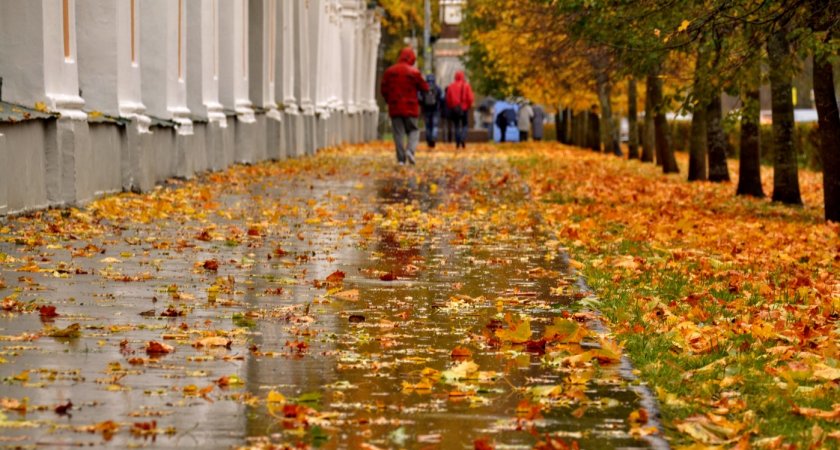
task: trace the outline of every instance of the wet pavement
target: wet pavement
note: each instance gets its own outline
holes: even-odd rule
[[[416,168],[396,167],[389,152],[364,146],[353,153],[330,152],[305,160],[236,168],[192,182],[175,182],[146,196],[123,195],[101,200],[87,209],[47,211],[0,222],[0,381],[0,446],[202,448],[310,446],[324,448],[441,448],[530,448],[548,436],[586,448],[645,448],[658,443],[648,436],[639,386],[629,381],[616,346],[598,327],[597,316],[585,308],[587,294],[569,268],[563,246],[541,227],[538,209],[503,155],[441,152],[421,155]]]

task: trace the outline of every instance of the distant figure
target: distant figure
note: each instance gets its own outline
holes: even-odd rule
[[[426,79],[429,89],[419,94],[421,106],[424,118],[426,134],[426,141],[429,148],[435,148],[438,133],[442,99],[442,94],[441,89],[437,86],[434,74],[427,74]]]
[[[516,111],[512,108],[508,108],[501,111],[496,118],[496,124],[500,129],[501,135],[500,142],[506,142],[507,128],[510,126],[516,126]]]
[[[527,101],[522,104],[519,110],[517,122],[520,136],[520,142],[527,142],[530,129],[531,122],[534,117],[534,111],[530,105]]]
[[[465,148],[468,118],[468,113],[474,102],[474,95],[471,87],[465,78],[464,72],[459,70],[455,74],[455,81],[448,86],[446,96],[446,104],[450,112],[450,117],[454,124],[455,128],[455,135],[456,147]]]
[[[380,88],[381,93],[388,105],[389,115],[391,119],[398,163],[402,165],[407,163],[413,165],[415,164],[415,153],[419,138],[418,118],[419,110],[418,94],[429,90],[429,87],[419,70],[413,65],[416,61],[416,56],[413,50],[408,47],[402,50],[398,58],[398,62],[390,67],[383,73]]]
[[[546,115],[545,111],[540,105],[535,105],[533,108],[533,139],[536,141],[541,141],[544,136],[544,123]]]

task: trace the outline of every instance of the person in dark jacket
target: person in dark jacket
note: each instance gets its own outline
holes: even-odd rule
[[[426,137],[426,141],[429,148],[434,148],[436,143],[438,133],[441,107],[443,95],[440,89],[437,85],[433,74],[427,74],[426,79],[429,89],[425,92],[419,94],[419,97],[425,123]]]
[[[446,98],[446,104],[450,112],[451,118],[455,127],[455,133],[456,147],[466,148],[465,144],[467,131],[468,113],[472,107],[474,102],[474,94],[470,85],[466,80],[464,72],[459,70],[455,74],[455,81],[447,87]]]
[[[516,119],[517,115],[515,110],[512,108],[506,108],[499,113],[496,118],[496,125],[500,128],[501,136],[499,141],[503,143],[506,142],[507,127],[511,126],[516,127]]]
[[[418,116],[420,111],[418,98],[418,94],[427,91],[429,87],[419,70],[415,67],[416,56],[412,48],[407,47],[402,50],[396,63],[384,71],[380,85],[380,91],[388,106],[389,115],[391,119],[398,163],[415,165],[415,153],[419,138]]]

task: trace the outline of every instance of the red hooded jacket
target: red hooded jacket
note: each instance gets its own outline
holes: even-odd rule
[[[414,51],[409,47],[402,49],[397,63],[388,68],[383,74],[380,86],[380,90],[388,106],[390,117],[419,117],[419,109],[418,92],[426,92],[429,88],[420,71],[412,65],[417,60]]]
[[[447,88],[446,101],[446,105],[451,110],[456,110],[459,106],[462,111],[467,111],[473,106],[474,100],[474,94],[470,85],[465,79],[465,75],[463,71],[457,71],[455,74],[455,81]]]

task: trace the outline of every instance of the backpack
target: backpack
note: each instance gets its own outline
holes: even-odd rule
[[[430,86],[428,90],[422,94],[422,103],[424,107],[429,108],[434,108],[437,104],[437,90],[436,86]]]

